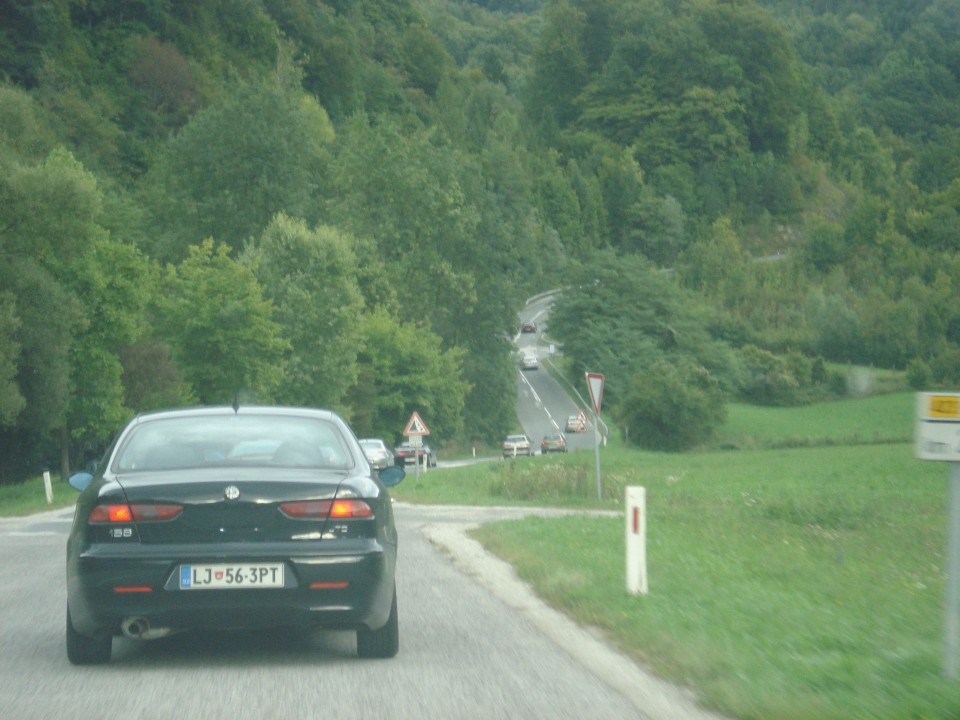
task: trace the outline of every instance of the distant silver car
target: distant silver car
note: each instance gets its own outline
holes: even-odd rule
[[[392,451],[382,439],[368,438],[359,440],[360,445],[368,462],[377,470],[381,470],[394,464],[394,455]]]
[[[529,437],[524,434],[513,434],[506,437],[502,444],[503,457],[514,457],[521,455],[532,456],[534,453],[534,447]]]
[[[541,454],[545,455],[551,452],[568,452],[566,440],[562,433],[551,433],[543,437],[540,442],[541,448]]]
[[[539,364],[538,357],[533,354],[526,354],[522,356],[521,365],[522,369],[527,370],[535,370],[539,369]]]

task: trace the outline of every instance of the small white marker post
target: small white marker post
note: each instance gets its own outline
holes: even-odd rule
[[[45,490],[47,503],[50,504],[53,502],[53,494],[51,480],[51,476],[49,471],[43,471],[43,477]]]
[[[646,555],[646,524],[645,487],[631,486],[626,488],[626,578],[627,592],[633,595],[647,594],[648,590]]]
[[[949,462],[949,515],[947,527],[948,536],[946,562],[946,595],[943,668],[945,677],[952,679],[960,678],[960,393],[917,393],[917,405],[916,455],[919,459]]]

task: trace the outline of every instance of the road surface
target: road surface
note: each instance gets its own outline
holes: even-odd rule
[[[62,510],[22,519],[0,519],[0,711],[3,717],[84,720],[191,718],[281,718],[366,719],[583,718],[674,720],[705,717],[684,692],[655,680],[606,646],[592,633],[577,627],[537,601],[504,564],[490,557],[463,533],[468,526],[494,517],[517,516],[530,510],[505,509],[435,508],[396,504],[401,543],[398,576],[401,647],[398,657],[388,660],[358,660],[353,634],[294,629],[273,633],[186,634],[147,643],[116,638],[113,661],[107,666],[75,667],[67,662],[64,645],[64,554],[71,512]]]

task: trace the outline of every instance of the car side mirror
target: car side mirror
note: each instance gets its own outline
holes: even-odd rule
[[[404,468],[396,466],[391,466],[381,470],[379,474],[379,478],[382,484],[388,487],[396,486],[403,480],[406,474]]]
[[[81,471],[71,475],[68,479],[68,484],[76,490],[81,492],[87,488],[92,481],[94,476],[90,473],[85,471]]]

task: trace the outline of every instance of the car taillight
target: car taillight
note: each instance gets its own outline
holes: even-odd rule
[[[176,504],[131,504],[131,508],[134,520],[138,522],[167,521],[177,518],[183,512],[183,506]]]
[[[92,510],[87,518],[89,523],[112,523],[151,522],[168,521],[176,518],[183,512],[183,506],[176,504],[154,504],[137,503],[133,504],[119,504],[99,505]]]
[[[373,510],[366,502],[356,499],[347,499],[345,500],[335,500],[331,508],[330,517],[339,519],[356,518],[368,518],[373,517]]]
[[[283,503],[279,506],[280,510],[286,515],[294,519],[325,519],[329,514],[332,501],[328,500],[320,501],[303,501]]]
[[[325,519],[329,517],[337,519],[364,518],[373,517],[373,510],[366,502],[356,499],[337,499],[339,500],[304,501],[281,503],[280,510],[286,515],[294,519]]]

